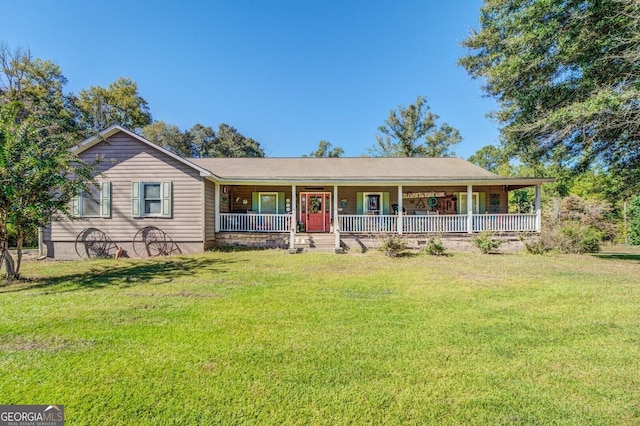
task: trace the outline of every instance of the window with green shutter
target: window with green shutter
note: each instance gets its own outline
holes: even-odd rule
[[[132,205],[132,217],[166,217],[168,218],[172,216],[172,182],[168,181],[162,182],[132,182],[132,195],[131,199]]]
[[[74,217],[89,218],[95,218],[99,217],[108,218],[111,216],[111,182],[102,182],[95,186],[90,186],[90,192],[84,192],[72,200],[71,210]]]

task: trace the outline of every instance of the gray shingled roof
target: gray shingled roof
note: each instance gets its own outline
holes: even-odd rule
[[[223,179],[232,180],[329,180],[333,181],[348,180],[405,180],[496,179],[497,175],[460,158],[381,158],[360,157],[356,158],[222,158],[188,159],[190,161]]]

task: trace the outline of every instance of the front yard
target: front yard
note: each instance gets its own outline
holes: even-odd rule
[[[288,255],[280,251],[257,251],[165,258],[151,261],[115,260],[73,262],[26,262],[22,274],[32,280],[0,287],[0,404],[63,404],[68,424],[530,424],[640,424],[640,255],[567,256],[489,255],[461,253],[439,258],[420,255],[389,259],[376,252],[343,255],[311,254]]]

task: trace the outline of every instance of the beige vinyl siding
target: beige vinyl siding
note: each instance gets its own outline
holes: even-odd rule
[[[201,179],[199,172],[178,161],[123,133],[118,133],[105,142],[101,142],[79,155],[84,160],[90,162],[99,157],[104,157],[97,168],[103,173],[97,179],[111,182],[111,218],[93,218],[71,221],[67,219],[52,223],[49,236],[52,241],[75,241],[76,236],[85,228],[94,227],[104,231],[114,242],[123,241],[131,241],[138,230],[147,226],[155,226],[163,230],[176,242],[189,242],[202,241],[203,231],[203,200]],[[147,182],[159,182],[168,181],[172,182],[172,218],[149,217],[133,218],[131,209],[132,181]]]
[[[205,241],[210,241],[215,239],[215,185],[212,181],[204,180],[204,226],[204,235]]]

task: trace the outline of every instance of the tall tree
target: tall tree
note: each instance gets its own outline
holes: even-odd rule
[[[205,158],[215,156],[216,134],[212,127],[203,125],[198,123],[193,126],[187,133],[187,137],[191,144],[193,152],[195,157]]]
[[[334,147],[329,141],[320,140],[317,149],[308,155],[303,155],[303,157],[331,158],[337,158],[344,154],[344,150],[339,147]]]
[[[503,150],[493,145],[487,145],[481,148],[468,158],[468,161],[494,173],[499,174],[502,167],[503,169],[506,163],[507,166],[509,161],[508,157]]]
[[[43,226],[59,215],[69,213],[71,199],[82,191],[86,191],[93,180],[93,168],[76,157],[71,150],[81,140],[81,134],[76,124],[69,99],[62,91],[66,80],[58,66],[50,62],[32,58],[28,50],[18,49],[12,52],[3,44],[0,48],[0,251],[4,252],[6,272],[9,276],[19,276],[22,256],[22,244],[26,236],[35,229]],[[17,240],[17,263],[8,254],[8,226],[15,228]]]
[[[436,123],[439,117],[430,112],[425,97],[418,96],[415,102],[407,107],[400,106],[397,111],[392,110],[382,126],[378,128],[379,133],[376,137],[376,143],[369,149],[369,153],[374,156],[391,157],[441,157],[453,155],[453,146],[459,143],[462,139],[458,130],[444,123],[439,127]]]
[[[264,157],[265,155],[263,150],[258,142],[251,138],[248,138],[239,133],[237,129],[227,124],[220,124],[216,133],[216,142],[210,156],[213,157]]]
[[[139,95],[136,81],[120,77],[106,88],[92,85],[89,89],[80,91],[77,97],[76,102],[79,112],[79,120],[89,129],[98,132],[112,125],[117,124],[133,130],[139,129],[150,124],[152,120],[147,101]]]
[[[582,170],[594,163],[600,163],[612,171],[629,175],[627,181],[640,185],[640,56],[640,11],[637,0],[485,0],[480,19],[481,28],[470,35],[463,43],[469,50],[469,54],[459,60],[471,76],[485,79],[484,91],[499,101],[499,109],[495,115],[501,126],[502,137],[507,147],[525,161],[549,160],[570,165],[576,170]]]
[[[193,148],[188,136],[188,134],[184,133],[175,125],[166,123],[162,121],[156,121],[142,128],[141,133],[146,139],[156,144],[165,148],[174,153],[183,157],[188,158],[193,156]]]

